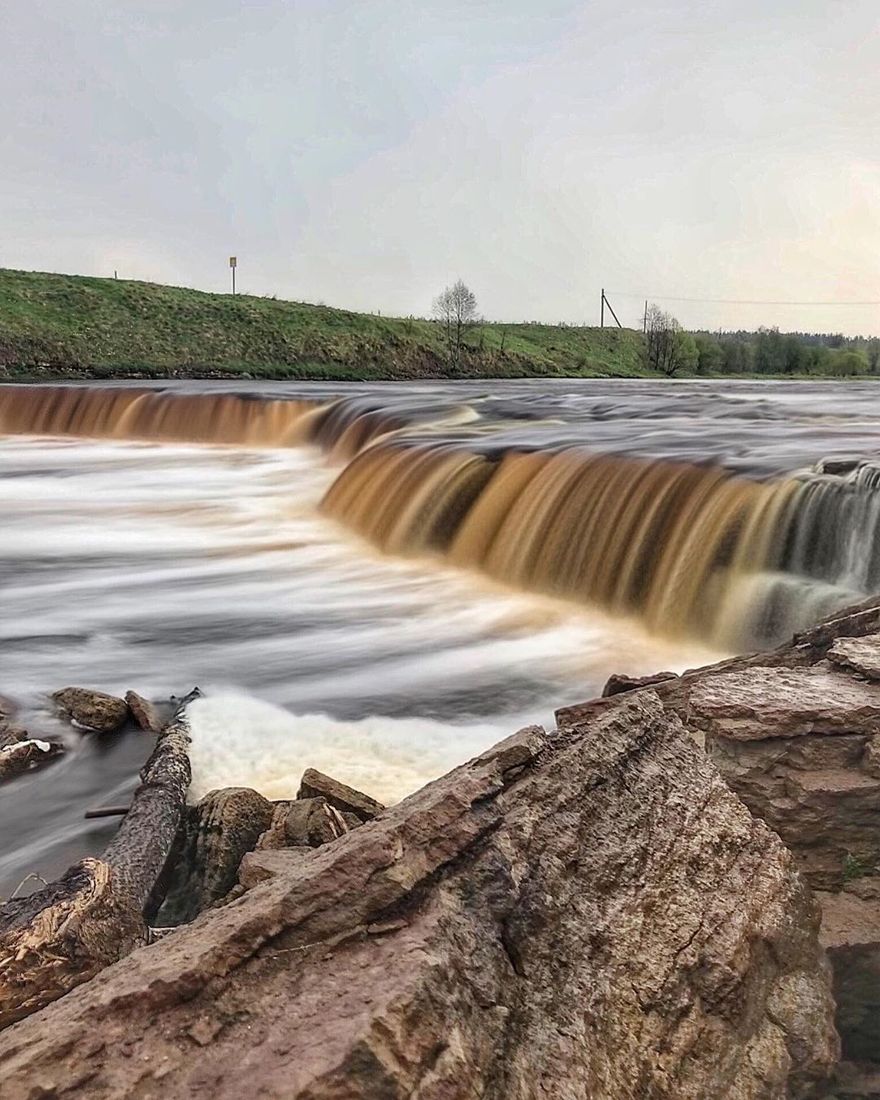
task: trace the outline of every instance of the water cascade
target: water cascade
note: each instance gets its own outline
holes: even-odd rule
[[[323,501],[322,511],[389,554],[438,555],[451,564],[480,571],[510,586],[602,607],[618,615],[638,617],[654,631],[675,637],[696,637],[731,650],[769,644],[876,589],[880,580],[880,467],[866,462],[835,463],[767,481],[736,475],[718,465],[597,453],[582,446],[492,446],[484,427],[467,433],[473,409],[458,407],[443,420],[424,404],[383,404],[380,397],[348,396],[333,400],[277,399],[227,392],[191,393],[141,387],[7,386],[0,389],[0,432],[278,447],[312,443],[343,468]]]
[[[878,533],[880,469],[861,465],[842,477],[820,474],[763,482],[732,475],[721,467],[593,454],[581,447],[556,451],[510,452],[497,459],[452,446],[410,446],[399,440],[367,447],[343,470],[323,501],[323,510],[389,553],[434,553],[457,565],[480,570],[508,585],[603,607],[617,614],[637,616],[660,634],[699,637],[723,647],[739,649],[772,643],[871,590],[880,576]]]
[[[289,446],[307,440],[309,416],[315,416],[317,405],[309,401],[272,400],[230,393],[190,394],[143,388],[59,386],[5,386],[0,393],[0,434],[64,435],[93,438],[265,446]]]

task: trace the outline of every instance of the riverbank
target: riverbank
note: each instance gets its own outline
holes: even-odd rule
[[[631,330],[533,324],[479,324],[468,330],[460,362],[451,365],[441,325],[420,318],[389,318],[304,303],[239,295],[223,295],[141,282],[5,270],[0,269],[0,380],[34,381],[64,378],[252,378],[331,381],[366,381],[469,377],[648,377],[642,334]]]

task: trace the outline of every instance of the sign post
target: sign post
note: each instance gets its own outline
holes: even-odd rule
[[[235,283],[236,277],[237,257],[233,256],[230,256],[229,261],[229,265],[231,270],[232,282],[232,294],[235,295],[236,291],[236,287]]]

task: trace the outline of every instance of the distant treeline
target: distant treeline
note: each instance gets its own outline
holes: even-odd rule
[[[703,331],[693,333],[696,350],[695,372],[705,374],[809,374],[846,376],[880,374],[880,338],[846,337],[839,334],[783,333],[774,328],[749,332],[743,331],[714,333]]]

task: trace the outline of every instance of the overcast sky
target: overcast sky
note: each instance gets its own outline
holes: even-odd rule
[[[635,323],[645,296],[835,302],[880,301],[880,7],[876,0],[672,0],[631,5],[563,0],[467,0],[1,0],[3,124],[0,128],[0,265],[155,280],[215,290],[228,287],[228,255],[239,255],[239,289],[386,313],[425,314],[441,286],[461,275],[474,290],[489,319],[595,322],[603,284],[624,323]],[[880,307],[751,306],[670,301],[666,304],[690,327],[779,327],[880,333]]]

